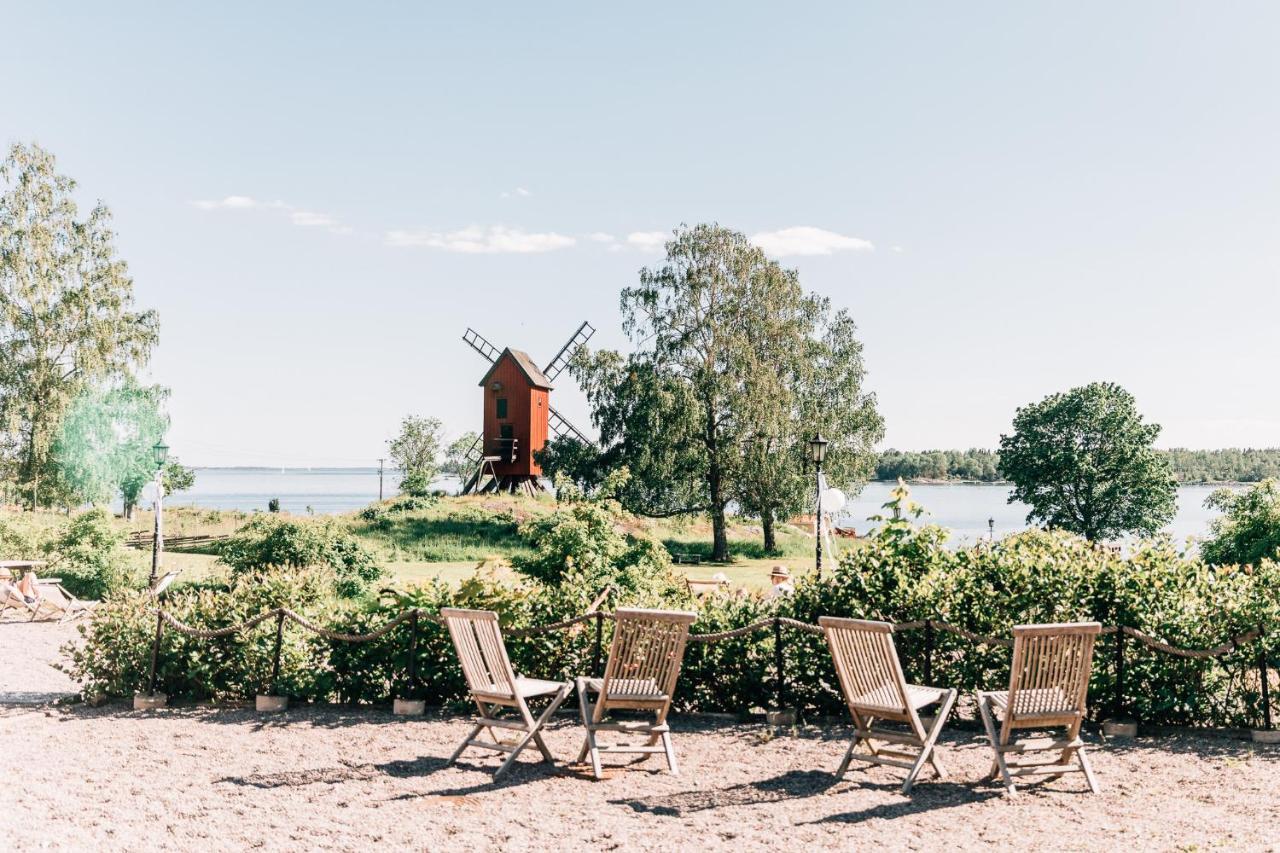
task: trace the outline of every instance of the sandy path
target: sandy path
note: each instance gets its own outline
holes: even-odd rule
[[[303,709],[268,718],[247,710],[176,709],[147,714],[115,706],[93,709],[79,705],[63,708],[6,708],[0,715],[0,738],[6,745],[6,792],[13,814],[58,815],[53,824],[9,820],[4,835],[17,848],[110,846],[137,849],[368,849],[372,844],[436,849],[521,850],[568,844],[584,848],[668,849],[695,844],[704,849],[750,850],[819,845],[840,849],[1010,846],[1016,848],[1094,850],[1224,845],[1236,849],[1263,849],[1280,839],[1280,748],[1179,736],[1096,748],[1093,761],[1106,792],[1089,796],[1079,775],[1034,788],[1012,801],[979,780],[990,756],[972,731],[951,735],[942,746],[952,782],[923,781],[910,798],[899,795],[894,772],[876,767],[832,788],[828,771],[838,762],[846,730],[769,739],[758,726],[676,725],[682,777],[659,772],[660,758],[611,770],[605,782],[591,782],[580,768],[548,767],[526,758],[497,786],[489,775],[498,759],[472,753],[456,768],[443,762],[466,729],[461,719],[401,720],[377,710]],[[548,744],[559,759],[574,757],[581,730],[565,717],[549,731]]]
[[[54,663],[63,659],[59,649],[79,636],[74,623],[63,624],[47,621],[31,622],[9,609],[0,618],[0,691],[0,704],[40,704],[77,693],[79,687],[63,672],[54,667]]]

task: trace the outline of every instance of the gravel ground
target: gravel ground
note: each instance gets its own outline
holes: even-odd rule
[[[75,694],[79,688],[66,674],[53,666],[54,662],[61,660],[60,647],[79,636],[74,623],[61,624],[48,621],[31,622],[10,609],[0,614],[0,687],[0,704],[41,704]]]
[[[1187,734],[1095,745],[1092,755],[1104,793],[1091,796],[1079,774],[1025,787],[1015,800],[982,779],[991,756],[975,730],[954,730],[944,737],[939,752],[952,777],[944,783],[926,774],[909,798],[899,794],[900,775],[886,767],[857,770],[835,785],[829,773],[839,762],[848,728],[809,729],[773,738],[760,726],[674,720],[682,776],[671,777],[660,757],[628,764],[623,756],[606,757],[606,780],[593,782],[588,769],[562,763],[576,756],[582,731],[568,714],[555,720],[546,738],[559,764],[539,764],[532,748],[499,784],[492,781],[499,757],[473,750],[454,768],[444,762],[468,728],[462,718],[395,718],[384,710],[317,707],[264,716],[247,709],[176,708],[141,714],[124,705],[40,704],[75,687],[50,664],[62,644],[76,636],[74,626],[0,622],[0,742],[5,743],[6,849],[367,849],[373,844],[432,849],[501,850],[543,849],[568,843],[582,848],[756,850],[817,846],[839,849],[977,848],[998,845],[1023,849],[1280,849],[1280,747]]]
[[[20,850],[37,847],[160,849],[367,849],[374,844],[423,849],[522,850],[569,844],[582,848],[763,850],[818,845],[840,849],[972,848],[999,845],[1017,848],[1089,850],[1189,848],[1266,849],[1280,840],[1280,750],[1239,741],[1180,736],[1096,746],[1093,761],[1105,792],[1090,796],[1079,774],[1036,786],[1010,800],[995,785],[979,782],[990,756],[974,732],[952,733],[941,746],[951,781],[921,781],[910,798],[900,795],[896,773],[884,768],[857,771],[833,786],[829,772],[838,762],[847,730],[810,731],[770,739],[760,727],[678,722],[675,736],[683,776],[671,777],[657,757],[626,766],[616,755],[604,781],[591,781],[587,768],[536,763],[531,752],[497,785],[490,776],[499,759],[474,751],[450,769],[444,761],[467,728],[461,719],[397,719],[383,711],[309,708],[266,717],[247,709],[174,709],[140,714],[116,705],[95,709],[76,705],[0,710],[0,737],[6,745],[7,842]],[[582,734],[570,718],[556,720],[546,740],[560,759],[574,757]],[[12,819],[47,814],[51,820]]]

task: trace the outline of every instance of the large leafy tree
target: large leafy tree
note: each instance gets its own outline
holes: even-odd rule
[[[443,438],[443,426],[439,419],[411,415],[404,418],[399,435],[388,442],[389,454],[394,464],[404,474],[400,486],[405,493],[411,495],[425,495],[439,470],[439,459]]]
[[[445,448],[444,455],[444,461],[440,468],[441,473],[456,476],[465,479],[476,472],[470,470],[467,461],[467,454],[476,443],[479,434],[474,431],[467,431],[460,435]]]
[[[601,463],[608,467],[626,466],[632,475],[621,495],[628,508],[654,516],[706,511],[713,527],[713,560],[728,559],[726,512],[730,501],[739,500],[745,510],[760,515],[771,532],[774,519],[798,506],[805,495],[803,444],[815,429],[838,433],[838,445],[849,452],[847,472],[869,470],[869,445],[879,438],[881,427],[872,397],[861,392],[863,368],[851,321],[842,313],[832,316],[827,301],[803,291],[795,271],[784,269],[738,233],[712,224],[676,229],[661,267],[641,269],[639,285],[622,291],[623,328],[637,348],[629,357],[607,351],[581,357],[573,368],[591,403],[602,446]],[[848,404],[852,414],[828,408]]]
[[[1265,560],[1280,560],[1280,480],[1266,479],[1251,488],[1241,491],[1225,488],[1215,490],[1205,501],[1206,507],[1221,511],[1222,515],[1211,522],[1211,536],[1200,545],[1200,552],[1205,561],[1212,564],[1256,565]]]
[[[53,474],[51,452],[64,412],[81,391],[97,382],[126,376],[146,361],[157,338],[158,321],[154,312],[133,310],[133,287],[124,262],[117,257],[108,209],[100,202],[82,219],[73,197],[75,181],[57,172],[54,156],[36,145],[15,144],[0,167],[0,427],[4,434],[6,461],[33,506],[42,502],[41,480]]]
[[[757,408],[764,417],[745,441],[735,495],[743,512],[761,519],[765,550],[776,550],[775,522],[801,511],[815,497],[815,480],[809,461],[808,440],[819,430],[830,442],[824,468],[829,483],[847,490],[859,489],[873,471],[875,460],[873,447],[884,435],[883,421],[876,408],[874,395],[864,392],[865,368],[854,322],[844,310],[831,315],[828,301],[814,299],[810,326],[798,341],[789,342],[802,348],[788,357],[771,352],[770,360],[791,372],[771,375],[764,384],[765,404]]]
[[[1021,501],[1032,507],[1027,521],[1076,532],[1093,541],[1111,539],[1127,533],[1153,534],[1171,520],[1176,508],[1175,483],[1167,456],[1152,447],[1161,426],[1146,422],[1137,410],[1133,396],[1115,383],[1095,383],[1053,395],[1016,411],[1012,434],[1000,436],[999,464],[1002,475],[1014,484],[1009,502]]]

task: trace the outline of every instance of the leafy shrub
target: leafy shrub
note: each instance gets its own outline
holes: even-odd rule
[[[112,591],[140,584],[144,556],[124,546],[125,534],[113,525],[111,517],[104,509],[96,508],[70,517],[56,516],[26,512],[0,514],[0,551],[6,559],[38,559],[48,561],[49,567],[40,574],[58,576],[72,594],[85,599],[99,599]]]
[[[948,549],[945,529],[914,525],[897,514],[847,553],[821,581],[804,576],[793,595],[773,601],[757,595],[720,595],[694,601],[671,577],[654,543],[638,543],[621,531],[615,506],[575,500],[527,530],[536,540],[535,553],[522,565],[525,580],[514,584],[483,572],[454,588],[437,583],[414,587],[379,601],[335,597],[331,571],[285,569],[234,578],[228,595],[209,589],[177,589],[167,606],[182,619],[206,628],[226,626],[284,602],[321,626],[348,633],[369,633],[411,606],[433,614],[447,604],[498,611],[514,668],[538,677],[562,678],[591,672],[598,626],[590,622],[521,639],[511,632],[581,615],[605,584],[618,590],[608,606],[663,606],[699,610],[694,633],[728,631],[777,614],[811,623],[826,614],[903,622],[932,619],[991,636],[1008,637],[1014,624],[1088,619],[1131,626],[1176,646],[1205,649],[1258,626],[1280,627],[1280,565],[1266,560],[1254,567],[1211,566],[1176,549],[1166,538],[1136,544],[1128,557],[1065,532],[1029,531],[968,548]],[[1252,725],[1260,718],[1255,643],[1208,661],[1168,656],[1125,638],[1124,712],[1151,723]],[[371,643],[332,642],[288,624],[279,682],[297,698],[365,703],[409,695],[409,625],[403,624]],[[716,643],[690,643],[676,697],[681,710],[743,712],[775,704],[774,632],[767,629]],[[265,687],[275,626],[269,623],[229,640],[190,640],[166,628],[160,656],[160,688],[173,697],[243,698]],[[144,686],[154,621],[143,595],[125,592],[109,596],[92,622],[81,626],[86,642],[72,653],[75,673],[89,691],[125,695]],[[813,712],[843,713],[843,702],[823,637],[783,627],[785,702]],[[1009,648],[979,644],[937,629],[931,658],[933,682],[965,690],[1000,687],[1008,682]],[[424,619],[417,634],[417,695],[435,705],[463,702],[467,696],[455,656],[444,627]],[[1114,636],[1101,639],[1095,657],[1089,710],[1095,718],[1110,714],[1115,687]],[[926,631],[904,629],[895,638],[909,680],[924,677]],[[611,622],[600,623],[603,658],[612,635]]]
[[[248,522],[220,546],[220,560],[231,569],[233,577],[250,573],[261,574],[280,567],[312,567],[330,569],[336,593],[344,597],[353,597],[364,593],[383,573],[373,553],[331,519],[306,520],[270,515],[259,515]]]
[[[85,599],[101,599],[113,591],[140,585],[141,553],[126,549],[124,532],[113,525],[111,516],[102,508],[96,508],[74,516],[52,545],[52,551],[57,557],[53,567],[67,589],[77,597]]]
[[[252,629],[224,638],[189,637],[167,626],[162,635],[157,668],[157,689],[173,697],[222,700],[244,699],[274,688],[270,681],[276,626],[275,619],[269,619]],[[67,647],[70,674],[81,681],[86,695],[127,696],[147,688],[155,622],[150,595],[146,592],[127,591],[107,597],[95,611],[94,618],[78,624],[84,642]],[[325,573],[307,569],[285,569],[263,576],[238,578],[226,592],[183,585],[166,597],[164,607],[180,621],[203,630],[221,629],[278,606],[286,606],[309,619],[332,620],[342,611]],[[288,623],[284,632],[278,689],[286,695],[309,699],[327,698],[331,690],[326,646],[314,635]]]
[[[1242,492],[1225,488],[1216,490],[1204,501],[1207,507],[1220,510],[1223,514],[1211,521],[1211,536],[1201,544],[1200,551],[1206,562],[1213,564],[1255,564],[1265,559],[1280,559],[1280,480],[1266,479],[1255,486]]]
[[[520,535],[533,545],[533,554],[513,557],[512,564],[515,569],[530,578],[552,587],[569,586],[594,596],[610,586],[622,597],[651,596],[659,601],[678,596],[680,585],[672,574],[669,554],[661,543],[650,537],[627,532],[622,528],[625,514],[618,502],[608,497],[586,498],[578,488],[562,479],[557,485],[562,503],[554,513],[528,520],[520,526]]]

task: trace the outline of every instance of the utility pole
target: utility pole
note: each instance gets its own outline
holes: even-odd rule
[[[379,458],[379,488],[378,499],[381,503],[383,499],[383,480],[384,466],[385,458]]]

